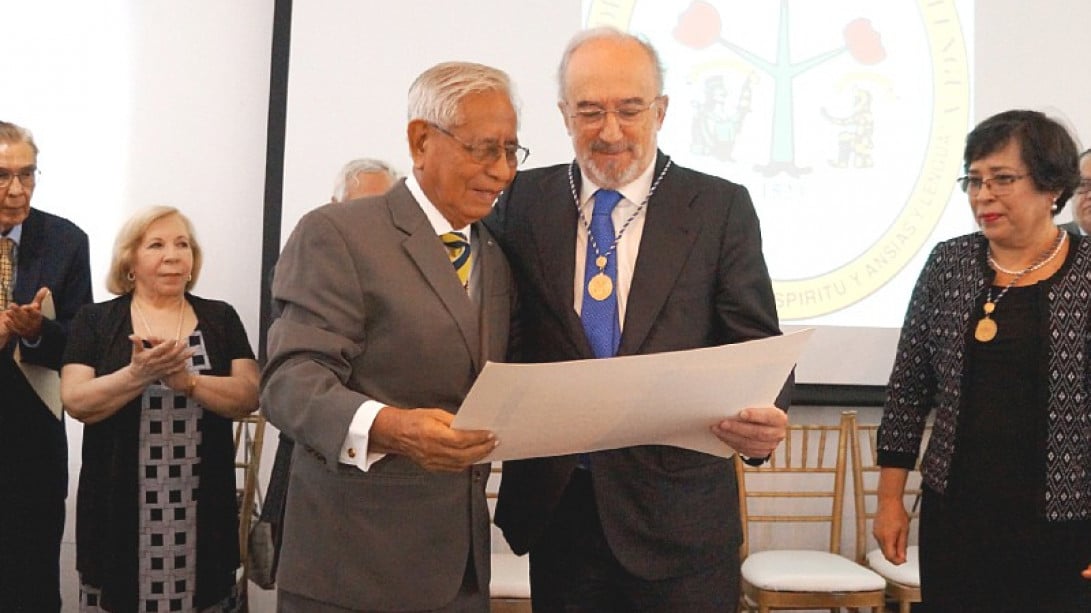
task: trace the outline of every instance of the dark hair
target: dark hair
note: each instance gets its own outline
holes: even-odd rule
[[[1027,110],[1010,110],[993,116],[979,123],[968,135],[964,152],[964,170],[968,171],[971,163],[1000,150],[1013,140],[1020,145],[1021,157],[1037,189],[1044,191],[1060,191],[1054,214],[1062,210],[1080,182],[1078,149],[1067,129],[1059,123],[1040,112]]]

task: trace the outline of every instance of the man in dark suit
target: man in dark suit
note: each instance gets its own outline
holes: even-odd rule
[[[1074,192],[1072,212],[1073,220],[1059,226],[1072,234],[1087,236],[1091,230],[1091,148],[1080,153],[1079,166],[1081,178],[1080,184]]]
[[[560,68],[560,108],[577,156],[572,164],[520,172],[486,223],[509,257],[520,295],[519,332],[512,357],[523,362],[546,362],[673,351],[738,342],[779,334],[774,298],[762,253],[758,219],[745,187],[678,166],[656,149],[656,137],[667,108],[658,59],[652,46],[612,28],[579,33],[566,50]],[[642,446],[571,456],[505,462],[495,519],[516,553],[530,552],[531,588],[535,611],[728,611],[737,606],[740,539],[737,488],[730,460],[666,446]],[[716,423],[711,430],[733,449],[759,463],[785,435],[786,412],[769,406],[744,409],[739,418]],[[611,381],[603,381],[601,394],[610,394]],[[778,405],[787,407],[787,384]]]
[[[320,207],[302,218],[284,248],[273,281],[273,295],[281,314],[269,330],[269,361],[264,372],[262,406],[271,422],[296,441],[291,468],[278,582],[278,610],[313,613],[351,611],[489,611],[489,515],[484,490],[490,467],[474,465],[497,445],[490,432],[451,430],[452,418],[485,362],[505,356],[514,295],[510,270],[499,247],[478,220],[487,214],[527,153],[517,142],[517,117],[507,76],[494,68],[468,63],[445,63],[425,71],[410,88],[408,136],[414,171],[384,195]]]
[[[69,322],[83,304],[92,302],[87,234],[67,220],[29,207],[36,182],[38,150],[29,131],[14,124],[0,121],[0,346],[0,491],[5,499],[0,505],[0,610],[35,613],[60,611],[59,556],[64,523],[67,486],[67,444],[62,420],[40,395],[50,395],[51,389],[35,390],[14,359],[17,348],[24,364],[59,370]],[[43,316],[42,304],[50,294],[55,308],[55,320]],[[3,270],[9,265],[10,277]]]

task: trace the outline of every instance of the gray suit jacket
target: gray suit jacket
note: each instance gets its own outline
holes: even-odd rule
[[[350,423],[360,403],[370,399],[395,407],[438,407],[455,413],[486,360],[504,359],[513,295],[509,266],[487,230],[475,223],[475,301],[467,295],[423,211],[402,182],[384,196],[324,206],[303,217],[285,245],[273,280],[273,296],[281,314],[269,330],[269,360],[263,374],[262,404],[269,421],[295,440],[278,581],[281,589],[351,610],[435,609],[454,599],[471,558],[482,593],[487,593],[489,578],[489,520],[484,489],[489,467],[480,465],[456,474],[427,472],[403,456],[388,456],[365,472],[337,461]]]
[[[780,334],[772,288],[762,253],[758,219],[745,187],[673,164],[649,202],[618,355],[637,355],[720,345]],[[674,447],[643,446],[591,453],[592,480],[604,534],[618,560],[633,574],[652,580],[684,575],[729,559],[741,541],[736,481],[729,460]],[[551,362],[594,357],[572,302],[577,218],[565,165],[520,172],[485,222],[504,248],[519,283],[519,336],[512,357],[522,362]],[[578,461],[575,455],[505,462],[495,520],[516,553],[531,550],[541,537]],[[776,404],[786,409],[790,384]],[[666,156],[658,154],[656,174],[666,165]]]

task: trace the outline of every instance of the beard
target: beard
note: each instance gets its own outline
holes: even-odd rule
[[[608,189],[617,189],[635,180],[644,169],[642,163],[642,147],[632,143],[620,143],[612,145],[606,144],[599,141],[595,141],[590,144],[590,149],[581,156],[581,167],[583,171],[592,182],[600,187]],[[631,152],[631,160],[627,163],[612,159],[601,162],[595,158],[594,153],[603,153],[614,154],[626,151]]]

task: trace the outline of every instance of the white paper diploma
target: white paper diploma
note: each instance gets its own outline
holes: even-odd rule
[[[21,355],[20,343],[16,342],[13,359],[29,383],[43,402],[59,421],[62,416],[62,406],[59,388],[59,373],[49,368],[24,362]],[[56,318],[54,302],[50,292],[41,303],[41,312],[43,317],[52,320]]]
[[[570,454],[649,444],[671,445],[729,458],[735,452],[711,433],[708,427],[749,407],[772,405],[813,330],[807,329],[790,334],[717,347],[645,355],[540,364],[487,363],[452,422],[454,429],[490,429],[501,443],[484,462]]]

